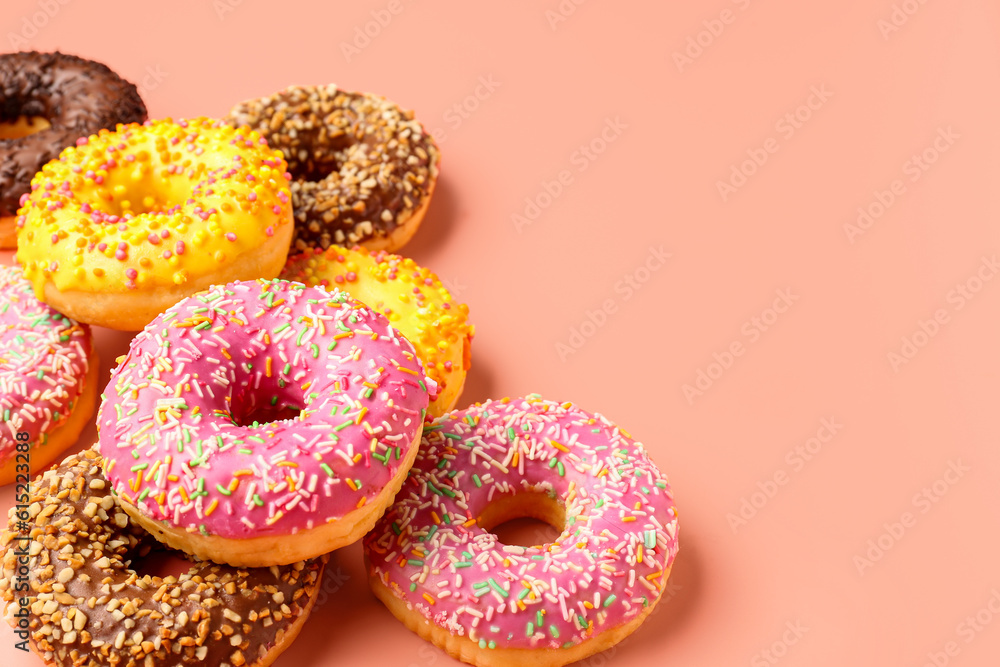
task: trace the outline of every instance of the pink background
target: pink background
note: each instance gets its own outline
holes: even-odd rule
[[[605,413],[643,441],[674,484],[681,515],[681,546],[667,603],[631,639],[588,664],[639,665],[989,665],[1000,655],[1000,460],[997,421],[1000,289],[997,271],[1000,156],[1000,8],[987,0],[832,3],[744,0],[683,3],[572,1],[477,3],[214,0],[162,3],[7,0],[0,23],[3,48],[60,49],[104,62],[142,86],[152,116],[223,115],[233,103],[295,84],[327,83],[383,94],[409,108],[442,139],[442,177],[425,225],[404,252],[438,272],[470,308],[477,331],[465,402],[535,392]],[[404,629],[368,594],[356,545],[333,554],[325,602],[278,665],[447,665],[455,662]],[[0,628],[0,662],[15,667],[40,663],[12,649],[13,634]],[[104,372],[127,345],[128,335],[100,333]],[[374,13],[391,20],[355,52],[343,52]],[[857,227],[859,206],[873,216]]]

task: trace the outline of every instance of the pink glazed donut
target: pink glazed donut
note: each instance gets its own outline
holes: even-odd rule
[[[362,538],[390,504],[415,457],[433,381],[427,379],[411,345],[381,315],[342,293],[280,280],[260,280],[219,285],[181,301],[151,322],[137,337],[113,374],[98,416],[100,449],[107,477],[129,515],[161,541],[200,558],[238,566],[282,565],[318,556]]]
[[[29,283],[18,267],[0,266],[0,421],[0,486],[17,481],[20,486],[49,466],[64,450],[73,445],[93,414],[98,382],[98,361],[89,326],[68,318],[36,298]]]
[[[493,401],[442,416],[425,427],[420,452],[401,493],[363,543],[372,591],[407,627],[459,659],[481,666],[565,665],[606,649],[637,629],[660,598],[678,549],[678,520],[669,485],[638,442],[603,416],[533,396]],[[510,519],[527,516],[543,519],[563,532],[553,543],[528,547],[502,544],[490,529]]]

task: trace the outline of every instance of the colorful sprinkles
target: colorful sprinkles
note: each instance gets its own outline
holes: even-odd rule
[[[439,416],[453,408],[471,364],[471,342],[476,330],[468,322],[468,305],[454,302],[449,291],[432,271],[418,265],[411,259],[381,251],[371,251],[363,247],[348,249],[332,245],[327,251],[316,249],[290,258],[282,274],[283,278],[330,289],[342,289],[386,316],[390,323],[413,343],[427,373],[438,384],[439,394],[427,410],[433,416]]]
[[[333,521],[375,497],[398,472],[401,450],[409,451],[421,427],[429,397],[420,363],[411,344],[390,327],[384,317],[342,293],[280,280],[257,280],[217,286],[182,301],[152,322],[133,340],[129,353],[114,371],[98,417],[100,450],[106,458],[106,475],[117,493],[147,515],[178,528],[236,539],[266,535],[288,535]]]
[[[488,648],[566,648],[633,619],[660,596],[678,548],[678,522],[669,485],[639,443],[601,415],[587,413],[567,403],[560,404],[532,397],[491,401],[437,419],[425,429],[417,459],[396,501],[363,543],[371,574],[430,622]],[[566,527],[554,543],[527,547],[504,544],[478,523],[486,509],[500,497],[526,492],[544,493],[565,508]],[[559,475],[553,474],[552,461],[558,461]]]
[[[0,414],[4,417],[0,431],[0,465],[14,457],[16,445],[15,437],[18,432],[28,432],[28,443],[45,444],[49,433],[68,418],[82,393],[89,368],[93,344],[90,328],[62,315],[36,298],[30,285],[16,267],[0,266]]]
[[[173,287],[215,271],[220,266],[260,246],[282,226],[293,224],[287,165],[280,152],[271,150],[261,135],[246,128],[235,129],[219,120],[198,118],[190,120],[158,120],[126,125],[83,138],[47,165],[32,179],[31,192],[22,196],[18,219],[18,260],[39,296],[48,280],[62,291],[119,292],[148,287]]]

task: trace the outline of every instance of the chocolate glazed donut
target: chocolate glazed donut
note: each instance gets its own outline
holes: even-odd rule
[[[151,536],[128,519],[101,473],[101,455],[93,449],[71,457],[33,482],[30,495],[21,483],[16,490],[28,506],[30,533],[15,534],[18,520],[12,508],[9,529],[3,532],[0,597],[6,605],[5,617],[47,665],[71,666],[152,667],[201,664],[210,666],[261,667],[268,665],[294,640],[313,607],[327,557],[272,568],[235,568],[207,562],[193,563],[188,573],[164,578],[136,573],[135,564],[157,544]]]
[[[45,119],[51,127],[24,136],[0,139],[0,218],[8,219],[11,229],[0,228],[0,247],[14,247],[11,231],[21,196],[29,190],[32,177],[44,164],[58,156],[62,149],[75,143],[78,138],[91,135],[103,128],[112,129],[119,123],[142,122],[146,119],[146,108],[134,85],[122,79],[105,65],[70,55],[58,53],[21,52],[0,55],[0,123],[14,123],[20,119]]]
[[[332,84],[324,86],[291,87],[274,95],[237,104],[225,120],[237,126],[247,125],[261,133],[272,148],[283,150],[292,176],[291,188],[296,227],[293,248],[300,251],[313,247],[361,245],[373,251],[398,251],[414,234],[426,212],[438,177],[439,152],[436,144],[413,114],[379,95],[345,91]]]

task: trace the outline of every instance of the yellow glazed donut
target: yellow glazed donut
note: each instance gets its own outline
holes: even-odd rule
[[[453,302],[452,296],[433,272],[416,264],[413,260],[382,251],[374,252],[362,247],[350,249],[332,246],[324,252],[318,249],[290,257],[281,277],[307,284],[343,290],[387,317],[391,325],[402,333],[414,346],[428,374],[438,385],[438,397],[429,403],[428,414],[435,418],[453,409],[462,391],[467,372],[471,366],[471,344],[475,328],[468,323],[468,305]]]
[[[238,280],[276,277],[285,261],[293,229],[287,165],[280,151],[272,151],[258,132],[233,127],[211,118],[174,121],[169,119],[121,126],[114,132],[104,130],[65,150],[37,174],[18,214],[18,259],[38,298],[79,321],[124,330],[138,330],[175,302],[212,285]]]

